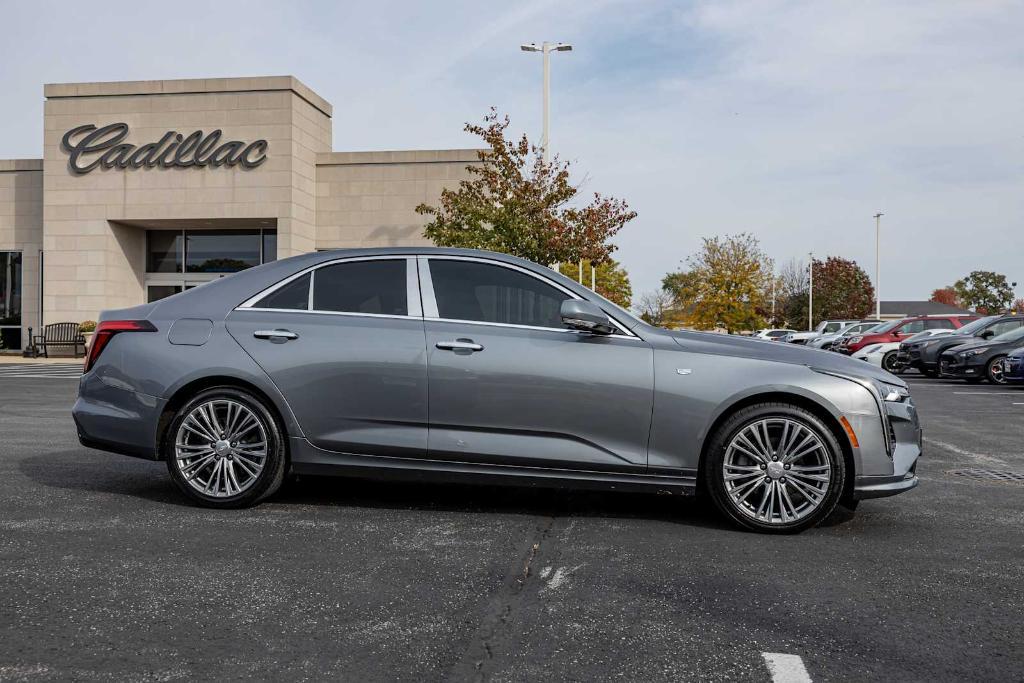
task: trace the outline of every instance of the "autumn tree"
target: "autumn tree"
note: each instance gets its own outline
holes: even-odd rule
[[[1004,275],[989,271],[974,271],[965,277],[957,281],[953,287],[962,305],[979,311],[983,309],[987,312],[997,312],[1007,309],[1014,297],[1014,292]]]
[[[930,301],[945,304],[951,306],[960,306],[960,302],[955,288],[951,287],[943,287],[945,288],[934,289],[931,295]]]
[[[743,233],[735,236],[704,238],[701,250],[687,260],[687,271],[669,275],[666,279],[679,281],[678,300],[686,306],[686,322],[697,329],[725,328],[729,333],[763,327],[765,321],[756,311],[764,305],[766,291],[770,286],[773,268],[772,262],[761,250],[758,240],[750,234]]]
[[[1013,313],[1024,313],[1024,298],[1018,298],[1012,303],[1010,311]]]
[[[856,319],[864,317],[873,312],[875,292],[869,276],[855,261],[829,255],[825,260],[813,259],[814,288],[813,295],[813,326],[826,319]],[[808,320],[809,295],[809,278],[806,267],[801,264],[803,272],[798,274],[794,266],[787,274],[785,268],[782,278],[787,281],[786,287],[789,291],[786,297],[784,309],[788,323],[797,327]]]
[[[570,163],[557,157],[546,163],[540,149],[529,142],[525,134],[515,141],[505,138],[510,121],[492,109],[481,124],[466,123],[465,130],[481,138],[486,148],[478,152],[480,163],[467,166],[468,179],[460,182],[458,188],[442,190],[438,207],[420,204],[415,211],[430,218],[423,233],[437,245],[491,250],[515,255],[541,264],[589,262],[602,264],[616,248],[608,241],[637,214],[624,201],[594,193],[589,203],[582,205],[577,201],[578,188],[570,183]]]
[[[597,293],[627,310],[631,306],[632,292],[631,284],[628,274],[616,260],[609,259],[595,266],[594,279]],[[579,281],[579,264],[562,262],[559,268],[560,272],[571,279]],[[591,283],[591,264],[586,261],[583,265],[583,279],[582,284],[589,287]]]

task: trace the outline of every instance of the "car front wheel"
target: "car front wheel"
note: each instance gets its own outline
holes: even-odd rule
[[[990,383],[1000,385],[1008,384],[1004,373],[1003,366],[1003,356],[998,356],[990,360],[986,368],[986,375]]]
[[[171,477],[182,492],[201,505],[218,508],[238,508],[253,505],[276,492],[282,484],[286,462],[284,438],[275,418],[263,402],[247,392],[230,387],[219,387],[200,392],[177,411],[165,439],[164,453]]]
[[[829,515],[838,503],[845,483],[846,469],[841,449],[833,433],[815,415],[798,406],[782,403],[764,403],[745,408],[732,415],[712,436],[702,469],[702,480],[717,508],[727,517],[740,526],[764,533],[796,533],[812,527]]]
[[[898,353],[895,351],[891,351],[884,354],[881,365],[883,369],[894,374],[900,374],[903,372],[903,368],[898,361]]]

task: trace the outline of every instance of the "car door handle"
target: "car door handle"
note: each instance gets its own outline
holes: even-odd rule
[[[436,348],[444,350],[463,351],[477,352],[482,351],[484,347],[467,339],[460,339],[452,341],[440,341],[435,344]]]
[[[288,330],[280,329],[275,329],[273,330],[257,330],[253,332],[253,337],[260,339],[283,340],[293,340],[298,338],[298,335]]]

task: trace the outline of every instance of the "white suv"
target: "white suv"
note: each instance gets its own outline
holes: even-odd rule
[[[859,320],[825,320],[820,322],[813,331],[792,333],[783,338],[785,342],[803,345],[814,339],[826,334],[833,334],[841,332],[850,326],[862,322]]]

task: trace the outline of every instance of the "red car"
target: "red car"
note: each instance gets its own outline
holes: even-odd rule
[[[852,354],[864,347],[873,344],[879,344],[900,341],[912,335],[926,330],[937,329],[957,329],[969,322],[976,320],[978,316],[968,315],[934,315],[910,317],[890,322],[868,334],[853,336],[844,347],[840,348],[841,352],[848,354]]]

